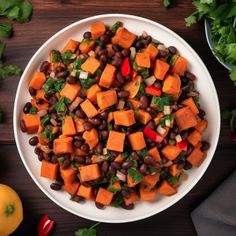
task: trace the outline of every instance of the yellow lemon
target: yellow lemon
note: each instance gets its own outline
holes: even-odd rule
[[[13,189],[6,185],[2,184],[0,184],[0,235],[2,236],[6,236],[10,234],[14,231],[16,230],[16,229],[22,221],[23,219],[23,210],[21,201],[18,195]]]

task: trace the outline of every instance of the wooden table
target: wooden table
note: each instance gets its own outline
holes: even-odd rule
[[[208,47],[205,37],[203,25],[196,25],[190,28],[185,27],[184,18],[194,11],[190,1],[178,0],[176,4],[167,11],[162,5],[162,0],[147,1],[139,0],[134,1],[102,0],[98,1],[92,0],[81,1],[71,0],[56,0],[32,0],[34,7],[34,13],[32,19],[29,23],[23,24],[14,23],[14,37],[7,40],[6,59],[6,63],[19,64],[23,69],[37,49],[50,37],[59,30],[72,23],[79,20],[90,16],[107,13],[123,13],[136,15],[148,18],[164,25],[173,30],[186,40],[196,51],[201,57],[205,63],[211,74],[218,92],[221,109],[226,109],[236,105],[235,98],[236,89],[228,78],[228,72],[216,61]],[[19,79],[20,78],[12,77],[0,82],[0,107],[5,113],[5,120],[4,124],[0,124],[0,181],[13,187],[19,194],[23,202],[24,208],[24,221],[18,229],[13,235],[35,235],[35,228],[37,221],[41,215],[47,213],[50,217],[56,221],[57,225],[54,235],[74,235],[74,231],[79,228],[92,225],[94,223],[71,214],[60,208],[45,196],[38,188],[30,177],[23,165],[18,154],[13,135],[12,121],[13,105],[15,94]],[[180,201],[170,208],[159,214],[144,220],[138,222],[123,224],[103,224],[99,226],[98,235],[106,236],[110,235],[115,236],[121,235],[128,236],[132,233],[139,235],[178,235],[185,236],[196,235],[193,225],[190,218],[190,212],[208,196],[218,185],[223,179],[229,175],[236,166],[236,145],[231,141],[229,127],[223,122],[217,150],[211,163],[207,171],[197,185]]]

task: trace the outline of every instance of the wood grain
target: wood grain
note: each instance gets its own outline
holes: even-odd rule
[[[5,41],[7,42],[6,57],[6,63],[16,64],[24,68],[32,56],[41,45],[51,36],[59,30],[70,24],[83,18],[95,15],[107,13],[123,13],[136,15],[148,18],[164,25],[173,30],[186,40],[196,51],[200,55],[210,72],[218,92],[221,109],[226,109],[234,106],[235,88],[229,79],[227,70],[219,64],[213,56],[206,42],[203,25],[199,24],[187,29],[184,23],[184,18],[194,11],[190,1],[178,0],[174,6],[167,10],[162,6],[162,0],[149,1],[139,0],[125,1],[111,0],[88,0],[84,1],[74,0],[32,0],[34,7],[34,13],[32,19],[29,23],[23,24],[14,23],[14,37]],[[8,184],[17,190],[23,200],[24,210],[24,220],[22,224],[19,228],[13,235],[17,236],[28,235],[36,235],[35,227],[40,216],[46,213],[57,222],[57,227],[53,235],[74,235],[74,231],[79,228],[92,225],[92,222],[73,215],[60,208],[45,196],[39,189],[32,180],[23,165],[18,154],[15,146],[12,125],[12,116],[14,99],[19,79],[20,78],[12,77],[0,82],[0,109],[4,111],[5,115],[5,123],[0,125],[0,182]],[[216,153],[210,166],[198,184],[179,202],[165,211],[159,214],[142,221],[120,225],[118,224],[102,224],[98,229],[98,236],[119,236],[117,235],[129,236],[134,232],[137,236],[146,235],[150,236],[163,235],[174,235],[187,236],[196,235],[195,231],[190,218],[190,212],[207,197],[212,190],[217,187],[222,180],[229,175],[232,170],[236,168],[236,163],[235,154],[236,148],[230,138],[228,125],[222,123],[220,139]]]

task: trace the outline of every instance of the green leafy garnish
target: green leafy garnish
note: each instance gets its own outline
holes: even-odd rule
[[[58,50],[53,50],[51,51],[52,55],[52,61],[53,63],[60,62],[62,61],[61,54]]]
[[[116,33],[117,29],[123,26],[123,23],[119,21],[116,22],[116,23],[112,25],[111,31],[114,33]]]
[[[83,88],[90,88],[95,82],[96,84],[96,79],[90,78],[86,78],[88,79],[80,79],[80,83]]]
[[[173,99],[172,96],[166,94],[162,94],[164,95],[153,97],[152,99],[152,103],[161,111],[165,110],[164,109],[164,106],[168,106],[172,104],[173,103]]]
[[[82,59],[77,58],[73,63],[74,70],[75,69],[81,69],[81,65],[86,61],[86,58],[82,58]]]
[[[236,66],[235,66],[231,69],[230,74],[230,78],[234,83],[235,87],[236,85]]]
[[[163,0],[163,4],[165,8],[166,8],[170,6],[172,4],[173,0]]]
[[[170,185],[175,185],[179,180],[179,175],[175,176],[172,176],[168,177],[167,181],[168,181]]]
[[[136,182],[141,182],[143,178],[143,176],[136,170],[132,168],[129,168],[128,171],[129,176],[131,177],[132,181],[138,183]]]
[[[146,155],[147,157],[147,149],[143,149],[139,151],[137,151],[138,156],[142,157],[143,159]]]
[[[97,69],[96,74],[99,78],[102,74],[102,70],[101,69]]]
[[[43,127],[47,127],[45,126],[48,125],[50,122],[50,115],[46,114],[48,115],[46,115],[41,119],[41,123]]]
[[[49,126],[51,127],[46,127],[44,131],[43,130],[42,135],[46,140],[47,138],[50,142],[54,140],[55,138],[54,134],[52,134],[53,127]]]
[[[62,54],[61,55],[62,60],[65,65],[69,65],[72,61],[72,57],[73,53],[69,50],[67,51]]]
[[[102,223],[100,222],[97,223],[92,226],[93,227],[88,228],[84,228],[80,229],[75,232],[75,236],[95,236],[97,235],[96,230],[95,228],[100,224]]]
[[[139,90],[136,96],[138,98],[139,98],[144,95],[145,95],[145,85],[146,84],[142,83],[141,82]]]
[[[39,110],[35,107],[31,107],[29,111],[30,114],[36,114],[38,111]]]
[[[124,201],[123,197],[119,196],[117,197],[112,201],[111,205],[115,207],[119,207]]]
[[[70,103],[70,100],[68,98],[64,97],[62,97],[54,106],[54,107],[59,114],[65,112],[65,111],[67,108],[67,106],[66,105]]]
[[[227,110],[222,112],[222,118],[227,121],[229,122],[230,129],[233,134],[236,130],[236,122],[235,124],[236,118],[236,109],[231,109],[233,110]]]
[[[12,25],[8,23],[0,23],[0,37],[7,38],[11,36],[12,34]]]
[[[21,75],[22,71],[20,67],[13,65],[6,65],[1,67],[0,68],[0,80],[2,80],[6,78],[8,76],[12,76],[16,75],[17,76]]]
[[[131,161],[132,165],[133,168],[137,168],[138,167],[138,163],[137,160],[136,160],[130,156],[125,160],[130,161]]]
[[[122,158],[126,159],[129,155],[129,153],[130,152],[126,151],[122,153],[121,154]]]
[[[42,87],[45,92],[47,92],[51,91],[55,93],[60,92],[63,88],[65,85],[65,80],[61,78],[62,79],[57,79],[49,78],[43,86],[44,87]]]
[[[113,127],[112,123],[108,123],[107,127],[108,131],[111,131]]]
[[[159,125],[164,126],[166,126],[165,121],[166,123],[166,119],[167,120],[173,121],[174,117],[171,113],[170,115],[167,115],[162,118],[161,119],[159,123]]]

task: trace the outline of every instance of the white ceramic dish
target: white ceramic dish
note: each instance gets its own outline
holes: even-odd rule
[[[208,45],[212,51],[212,52],[215,57],[223,66],[229,70],[231,70],[233,66],[233,65],[226,63],[222,62],[213,52],[214,44],[212,40],[211,32],[210,27],[208,20],[205,20],[204,24],[205,32],[206,37]]]
[[[203,175],[212,160],[217,145],[220,129],[220,112],[218,99],[216,91],[210,75],[201,59],[196,53],[185,41],[172,31],[165,27],[153,21],[135,16],[119,14],[108,14],[91,17],[77,22],[65,28],[50,38],[47,42],[43,44],[30,60],[22,76],[18,86],[14,107],[14,133],[17,146],[22,160],[27,170],[32,178],[41,190],[54,202],[66,210],[76,215],[96,221],[118,223],[135,221],[143,219],[158,213],[168,208],[178,201],[192,189]],[[30,98],[28,91],[28,84],[33,74],[39,67],[42,61],[47,59],[49,51],[53,49],[61,49],[67,40],[71,38],[81,40],[83,32],[87,31],[92,23],[99,21],[103,21],[106,25],[111,25],[119,20],[123,22],[126,27],[131,31],[137,34],[141,34],[144,30],[154,38],[164,43],[168,46],[173,45],[177,47],[180,53],[188,59],[190,63],[189,69],[197,76],[197,89],[201,92],[201,97],[200,101],[203,108],[207,114],[207,118],[210,122],[204,138],[210,142],[211,146],[203,163],[199,168],[194,168],[188,172],[189,176],[188,180],[183,183],[178,189],[178,193],[170,197],[164,197],[158,196],[155,202],[138,202],[133,210],[129,211],[112,207],[108,207],[104,210],[99,210],[94,206],[94,202],[86,201],[87,203],[79,204],[69,200],[69,196],[64,192],[58,192],[50,189],[50,181],[40,177],[40,163],[34,153],[33,148],[28,143],[29,136],[21,132],[19,125],[19,121],[22,111],[23,106]]]

